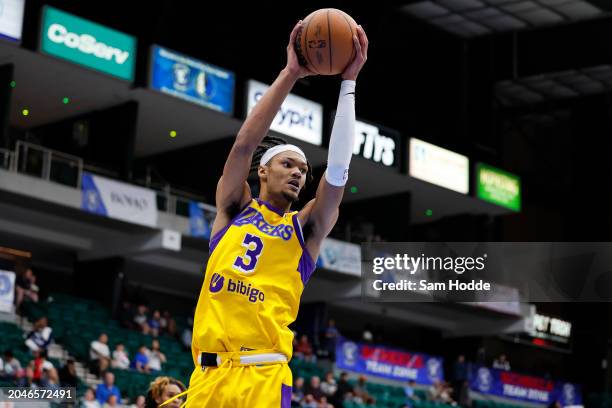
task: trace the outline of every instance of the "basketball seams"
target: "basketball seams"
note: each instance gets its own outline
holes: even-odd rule
[[[318,74],[321,74],[315,67],[310,58],[309,53],[309,48],[307,43],[308,41],[308,30],[311,22],[314,18],[316,16],[312,15],[309,20],[308,18],[307,24],[305,29],[304,36],[304,44],[305,52],[303,53],[311,69]]]
[[[330,74],[333,70],[332,57],[332,39],[331,30],[332,26],[330,22],[330,17],[329,17],[331,10],[332,9],[328,9],[326,15],[327,19],[328,31],[328,38],[329,58],[329,70]]]
[[[353,41],[353,37],[354,33],[353,34],[352,26],[346,15],[343,12],[339,11],[339,13],[344,19],[346,21],[349,28],[349,32],[351,33],[351,41]],[[356,53],[356,50],[353,44],[352,50],[351,57],[349,61],[352,62],[355,57]]]

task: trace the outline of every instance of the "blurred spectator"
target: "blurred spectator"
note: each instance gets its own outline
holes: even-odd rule
[[[116,395],[112,394],[110,395],[109,395],[107,400],[103,407],[104,408],[118,407],[120,406],[119,402],[119,398]]]
[[[294,379],[294,384],[292,388],[292,399],[291,406],[294,407],[299,407],[301,402],[303,399],[305,395],[304,394],[304,381],[303,377],[298,377]]]
[[[81,402],[79,406],[81,408],[100,408],[100,405],[97,399],[96,399],[94,390],[92,388],[88,388],[85,393],[81,400]]]
[[[60,387],[60,381],[58,371],[52,366],[48,368],[43,368],[41,377],[39,381],[39,385],[44,388],[51,389],[56,389]]]
[[[134,404],[130,405],[129,408],[145,408],[145,403],[146,399],[144,395],[141,395],[137,396],[134,402]]]
[[[60,381],[62,387],[77,387],[78,383],[78,379],[76,371],[75,361],[72,359],[68,359],[65,365],[61,369],[59,373],[59,377]]]
[[[181,342],[185,348],[185,349],[190,350],[191,350],[192,341],[193,319],[194,318],[190,317],[187,322],[187,326],[183,331],[181,335]]]
[[[149,332],[152,336],[156,337],[159,336],[162,327],[161,320],[161,314],[159,310],[155,310],[152,315],[150,319],[148,320]]]
[[[506,355],[502,353],[503,354],[500,354],[498,358],[493,361],[493,368],[508,371],[512,370],[511,369],[509,361],[507,359]]]
[[[459,355],[453,367],[452,378],[452,385],[455,392],[454,398],[457,400],[459,399],[459,395],[463,386],[463,384],[468,378],[468,366],[465,360],[465,355]]]
[[[46,317],[40,317],[35,323],[32,331],[26,336],[25,344],[31,352],[47,349],[52,340],[52,329],[48,325],[48,321]]]
[[[159,405],[177,395],[185,391],[185,386],[179,381],[171,377],[157,377],[151,384],[146,396],[145,408],[158,408]],[[179,408],[184,401],[184,397],[179,397],[168,404],[163,406],[165,408]]]
[[[341,372],[336,393],[333,402],[334,406],[341,407],[344,400],[348,394],[352,394],[354,388],[349,384],[348,379],[348,372]]]
[[[316,362],[316,358],[313,352],[313,348],[308,339],[307,335],[303,334],[300,339],[300,340],[295,349],[295,353],[296,353],[295,357],[300,358],[306,361],[312,362]]]
[[[316,401],[319,401],[324,394],[323,393],[320,386],[320,379],[317,375],[310,377],[310,381],[307,386],[305,390],[305,394],[309,394],[313,396]]]
[[[129,368],[130,362],[128,354],[125,350],[124,344],[118,343],[115,349],[112,354],[112,360],[111,364],[113,368],[122,369],[124,370]]]
[[[19,275],[16,279],[15,286],[16,295],[15,299],[16,310],[20,310],[19,309],[22,303],[25,299],[27,301],[38,302],[38,295],[39,289],[36,283],[36,278],[31,269],[27,269],[24,273]]]
[[[441,387],[439,395],[439,399],[438,401],[443,403],[452,405],[456,405],[456,403],[453,399],[452,397],[453,393],[453,388],[449,386],[449,384],[445,382],[441,382]]]
[[[300,406],[300,407],[305,408],[318,408],[318,402],[317,402],[312,394],[306,394]]]
[[[136,329],[140,331],[144,334],[149,334],[150,330],[148,323],[147,314],[147,307],[143,305],[138,305],[137,312],[134,316],[133,320]]]
[[[469,382],[466,379],[461,386],[461,387],[458,393],[458,397],[457,400],[458,404],[462,407],[471,407],[471,402]]]
[[[116,395],[117,401],[121,401],[121,395],[119,389],[114,384],[115,378],[113,373],[107,371],[104,375],[103,383],[99,384],[96,390],[96,398],[101,405],[108,401],[110,395]]]
[[[161,352],[160,348],[160,344],[158,340],[154,339],[151,345],[151,350],[147,350],[147,354],[149,369],[155,371],[161,371],[162,367],[162,363],[166,363],[166,356]]]
[[[328,357],[331,361],[335,361],[335,352],[337,340],[340,335],[338,330],[335,325],[335,320],[331,319],[328,321],[328,325],[325,331],[325,344]]]
[[[160,321],[162,330],[162,332],[166,332],[168,334],[172,336],[175,336],[177,331],[176,322],[171,316],[168,310],[164,310]]]
[[[405,406],[407,406],[411,408],[414,407],[414,403],[419,400],[418,396],[416,394],[416,383],[414,380],[410,380],[407,385],[404,386],[404,392],[406,397]]]
[[[440,401],[440,397],[442,390],[442,385],[440,381],[438,380],[433,380],[432,385],[428,388],[428,392],[427,394],[428,400],[435,401]]]
[[[148,352],[147,348],[143,345],[141,345],[138,350],[132,362],[131,368],[135,369],[140,372],[150,373],[149,361],[147,356]]]
[[[359,376],[357,384],[353,388],[353,393],[357,402],[366,403],[366,405],[371,398],[367,390],[367,380],[365,375]]]
[[[105,333],[101,333],[98,339],[91,342],[90,347],[89,354],[90,360],[90,364],[96,374],[100,375],[105,372],[108,368],[110,364],[110,350],[108,346],[108,337]]]
[[[134,321],[134,314],[131,303],[127,301],[123,301],[121,307],[119,314],[119,319],[122,327],[133,329],[135,328]]]
[[[53,369],[53,364],[47,360],[46,350],[33,351],[34,359],[30,361],[27,367],[25,372],[25,376],[20,380],[19,386],[24,387],[30,386],[31,384],[40,385],[43,378],[43,371]]]
[[[317,407],[320,408],[334,408],[332,404],[328,403],[327,397],[326,396],[322,396]]]
[[[550,405],[549,403],[548,408],[562,408],[562,404],[557,400],[554,400]]]
[[[0,379],[7,381],[14,381],[19,378],[23,374],[21,365],[19,361],[14,356],[11,350],[7,350],[4,352],[3,367],[0,371]]]
[[[320,387],[322,392],[327,398],[331,400],[334,396],[338,388],[338,384],[337,384],[332,371],[326,373],[325,380],[321,383]]]

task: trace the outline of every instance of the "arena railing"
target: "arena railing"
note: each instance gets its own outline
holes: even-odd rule
[[[75,187],[80,189],[81,185],[83,168],[83,160],[79,157],[64,153],[37,145],[22,141],[17,141],[14,154],[14,163],[13,170],[22,173],[37,177],[47,181],[52,181],[57,183]]]
[[[13,154],[14,153],[9,150],[0,148],[0,168],[3,169],[8,170],[12,170],[13,166]]]
[[[0,149],[0,167],[8,170],[26,174],[80,189],[83,171],[89,172],[113,179],[118,179],[118,174],[103,168],[89,164],[85,164],[82,158],[61,152],[38,145],[22,141],[17,141],[14,152],[4,149]],[[158,210],[172,214],[189,217],[189,205],[192,200],[201,204],[206,212],[216,214],[216,208],[212,205],[203,202],[203,197],[188,192],[175,189],[169,184],[158,185],[148,180],[136,183],[156,192]]]

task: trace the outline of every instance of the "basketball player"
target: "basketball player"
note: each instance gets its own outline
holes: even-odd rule
[[[293,334],[288,327],[297,317],[301,293],[314,269],[323,239],[329,234],[337,219],[353,149],[355,116],[355,81],[367,58],[368,40],[362,28],[358,27],[354,42],[356,56],[343,73],[336,116],[331,135],[326,173],[320,181],[315,198],[300,211],[288,211],[311,176],[311,168],[303,151],[295,145],[280,143],[278,139],[264,138],[276,114],[297,80],[314,73],[299,65],[293,44],[302,26],[300,21],[292,31],[287,48],[287,65],[250,113],[239,132],[225,164],[216,192],[217,215],[213,225],[210,243],[210,256],[194,319],[192,351],[196,367],[191,377],[186,404],[190,407],[290,407],[292,375],[287,363],[291,357]],[[260,184],[259,198],[253,198],[247,181],[253,158]]]

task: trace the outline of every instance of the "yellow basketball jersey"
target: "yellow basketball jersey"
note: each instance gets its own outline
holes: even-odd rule
[[[194,358],[201,352],[216,352],[258,350],[273,350],[291,358],[293,333],[287,326],[296,319],[301,295],[305,284],[314,270],[315,264],[305,246],[297,211],[285,213],[258,199],[254,200],[210,240],[210,255],[203,284],[195,313],[192,346]]]

